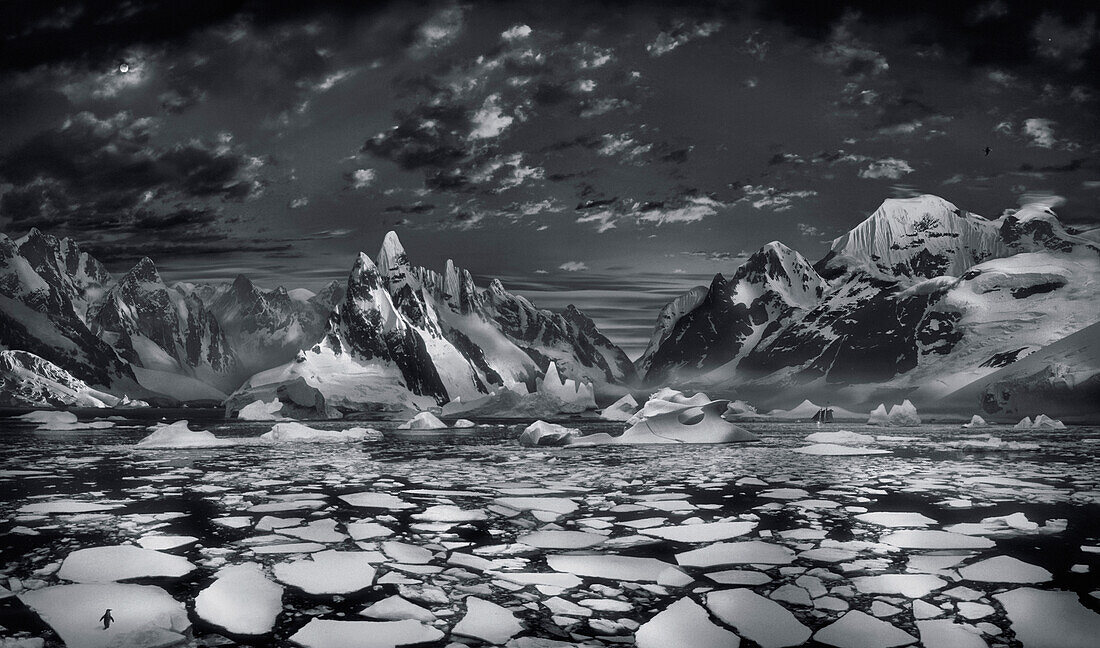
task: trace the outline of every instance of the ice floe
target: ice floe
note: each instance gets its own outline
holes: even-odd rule
[[[1063,591],[1048,591],[1025,587],[994,595],[1003,607],[1017,639],[1024,648],[1095,648],[1097,639],[1100,635],[1100,616],[1080,603],[1078,593]]]
[[[443,631],[415,620],[385,621],[347,621],[318,619],[314,618],[289,638],[291,642],[305,648],[389,648],[437,641],[444,637]]]
[[[875,442],[875,437],[844,430],[833,431],[815,432],[805,437],[805,440],[814,443],[825,443],[845,445],[855,445]]]
[[[477,597],[469,596],[465,601],[467,610],[465,615],[452,629],[452,634],[481,640],[492,645],[502,645],[512,637],[522,631],[524,627],[508,609],[489,601]]]
[[[891,594],[900,595],[910,598],[920,598],[946,586],[948,582],[931,574],[882,574],[880,575],[855,577],[852,581],[858,591],[865,593],[878,594]]]
[[[793,614],[780,604],[759,595],[748,589],[741,588],[707,593],[706,605],[715,616],[725,623],[735,628],[740,635],[754,641],[763,648],[780,648],[801,645],[811,637],[811,630],[801,623]]]
[[[279,581],[302,590],[310,594],[350,594],[364,590],[373,584],[376,572],[372,564],[371,554],[367,552],[329,550],[313,554],[309,557],[287,563],[279,563],[274,566],[274,575]]]
[[[802,454],[824,456],[859,456],[882,455],[893,454],[888,450],[875,448],[857,447],[827,443],[821,443],[808,446],[796,448],[792,451]]]
[[[916,625],[924,648],[986,648],[987,644],[978,634],[950,620],[945,619],[941,620],[918,620]]]
[[[846,613],[841,618],[819,630],[813,636],[814,640],[838,648],[892,648],[916,643],[917,638],[891,624],[859,611],[852,610]]]
[[[358,492],[339,496],[339,498],[348,504],[354,507],[394,510],[401,510],[415,508],[416,506],[403,500],[396,496],[387,493],[371,492]]]
[[[197,537],[186,535],[160,535],[150,534],[139,538],[137,542],[142,548],[147,549],[160,551],[173,549],[192,544],[198,541]]]
[[[460,418],[453,423],[452,428],[457,429],[467,429],[476,427],[477,425],[475,422],[464,418]]]
[[[669,648],[690,646],[694,648],[738,648],[741,640],[736,634],[718,626],[711,621],[707,610],[691,599],[686,597],[674,602],[638,628],[635,634],[635,641],[638,648]]]
[[[602,544],[607,540],[606,536],[587,532],[563,530],[544,530],[528,533],[517,537],[517,542],[542,549],[582,549]]]
[[[205,621],[237,635],[260,635],[270,633],[274,628],[276,618],[282,610],[283,587],[267,579],[258,564],[246,563],[226,567],[218,571],[212,584],[200,592],[195,600],[195,613]]]
[[[854,515],[855,519],[871,524],[893,528],[920,527],[925,527],[931,524],[936,524],[936,521],[920,513],[912,512],[870,512]]]
[[[678,565],[690,567],[710,567],[734,564],[788,564],[794,561],[795,553],[785,546],[756,540],[728,543],[716,543],[705,547],[676,554]]]
[[[642,529],[639,533],[673,541],[690,543],[710,542],[738,537],[748,534],[757,526],[757,522],[747,521],[736,521],[734,522],[718,522],[656,527]]]
[[[898,547],[908,549],[985,549],[993,547],[995,543],[987,538],[970,536],[938,530],[904,530],[893,532],[882,537],[881,542]]]
[[[37,613],[57,634],[68,648],[144,648],[175,645],[186,641],[184,634],[191,625],[184,605],[159,587],[112,583],[108,584],[76,584],[55,586],[21,593],[18,599]],[[115,620],[106,631],[97,621],[106,609],[111,609]]]
[[[178,578],[186,575],[195,570],[195,565],[182,557],[129,545],[115,545],[80,549],[69,554],[62,563],[58,573],[58,578],[81,583],[100,583],[127,580],[138,578]]]
[[[625,581],[646,582],[672,581],[684,584],[692,580],[672,565],[654,558],[613,555],[571,555],[562,554],[546,556],[547,564],[553,570],[581,576]]]
[[[1052,579],[1052,573],[1041,567],[1020,560],[1013,557],[1002,555],[983,560],[960,568],[959,573],[965,580],[982,582],[1027,584],[1047,582]]]

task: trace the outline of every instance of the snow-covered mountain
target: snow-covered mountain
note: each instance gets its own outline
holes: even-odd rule
[[[698,287],[673,301],[663,309],[648,347],[637,363],[638,372],[648,384],[656,384],[696,376],[738,361],[768,332],[799,316],[819,303],[828,285],[801,255],[779,242],[771,242],[747,259],[728,281],[719,272],[705,291]]]
[[[687,293],[665,311],[687,310],[677,318],[659,317],[654,339],[666,338],[641,359],[647,362],[682,351],[678,338],[662,331],[690,330],[696,318],[718,331],[695,337],[694,353],[677,356],[679,376],[685,375],[683,368],[713,368],[712,356],[725,356],[740,342],[739,357],[719,368],[694,373],[693,384],[760,395],[782,393],[781,387],[797,387],[803,396],[819,395],[850,404],[864,404],[876,392],[899,391],[926,404],[1097,321],[1096,303],[1100,293],[1100,250],[1092,241],[1067,233],[1050,209],[1033,205],[991,220],[963,211],[935,195],[888,200],[868,218],[832,243],[830,253],[813,267],[829,282],[817,299],[806,298],[797,308],[772,321],[746,351],[744,328],[715,318],[713,312],[730,312],[732,299],[721,302],[721,310],[712,306],[723,287],[715,285],[694,307],[697,291]]]
[[[104,283],[111,278],[97,261],[90,258],[68,239],[58,239],[33,230],[26,236],[16,241],[0,233],[0,348],[26,351],[58,367],[75,378],[97,388],[115,392],[140,392],[135,376],[128,363],[119,356],[112,347],[94,334],[85,320],[89,303],[104,291]]]
[[[278,397],[291,408],[309,408],[312,402],[329,415],[331,410],[420,409],[460,399],[465,402],[487,395],[493,388],[524,383],[532,387],[554,361],[563,378],[595,384],[597,390],[628,382],[633,376],[632,367],[624,353],[603,336],[588,318],[572,307],[561,315],[535,308],[528,300],[508,293],[497,280],[484,290],[476,286],[470,273],[447,261],[442,274],[412,264],[396,233],[387,234],[375,261],[360,253],[348,279],[344,300],[328,319],[328,327],[319,342],[287,364],[252,376],[226,405],[231,412],[251,402]],[[305,400],[289,396],[307,389]]]
[[[0,406],[26,407],[48,405],[60,407],[66,406],[79,407],[105,407],[119,405],[120,397],[95,389],[55,364],[26,351],[4,350],[0,352]]]
[[[317,295],[300,289],[289,291],[282,286],[266,291],[258,287],[245,276],[239,275],[233,282],[214,285],[175,284],[173,288],[178,292],[198,298],[217,320],[225,337],[237,360],[237,376],[242,380],[255,373],[291,360],[297,352],[314,344],[324,330],[330,313],[343,294],[343,287],[337,282],[331,283]]]
[[[237,359],[226,339],[217,320],[198,297],[169,288],[162,279],[152,260],[146,257],[142,259],[112,287],[89,311],[89,320],[95,333],[113,346],[116,351],[133,366],[146,371],[137,373],[157,372],[193,378],[222,392],[232,391],[236,384]]]

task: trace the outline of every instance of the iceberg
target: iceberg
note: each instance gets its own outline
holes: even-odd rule
[[[628,421],[638,408],[638,403],[631,394],[627,394],[600,412],[600,418],[611,421]]]
[[[287,418],[281,415],[283,404],[277,397],[269,403],[259,400],[254,401],[240,409],[236,417],[241,420],[262,421],[275,420],[273,421],[287,420]]]
[[[304,443],[349,442],[369,440],[378,441],[382,439],[382,432],[369,428],[351,428],[343,430],[323,430],[312,428],[298,422],[282,422],[274,425],[270,431],[261,435],[259,439],[271,443],[291,443],[295,442]]]
[[[19,600],[38,614],[57,634],[68,648],[134,648],[177,645],[188,641],[184,634],[191,626],[185,606],[159,587],[146,585],[106,583],[61,585],[20,593]],[[100,617],[105,609],[113,609],[117,618],[106,631],[94,620]]]
[[[452,428],[459,429],[465,429],[472,428],[476,427],[476,423],[468,419],[461,418],[457,420],[453,423]]]
[[[538,420],[525,428],[518,438],[520,445],[529,447],[542,446],[560,446],[569,444],[572,440],[580,435],[580,430]]]
[[[513,418],[548,417],[560,414],[574,414],[597,408],[591,383],[579,383],[572,379],[562,380],[555,364],[550,362],[544,378],[538,381],[534,393],[522,382],[512,382],[497,388],[489,394],[466,401],[459,396],[443,406],[442,411],[443,416],[468,416]]]
[[[981,416],[974,414],[969,423],[963,424],[963,428],[986,427],[989,425]]]
[[[408,421],[398,426],[399,430],[426,430],[445,429],[449,426],[430,412],[424,411],[418,414]]]
[[[703,405],[690,405],[684,408],[647,415],[652,399],[641,412],[631,419],[630,426],[622,435],[614,436],[604,433],[591,434],[573,438],[570,445],[618,445],[683,443],[694,444],[706,444],[757,441],[758,437],[750,432],[721,418],[728,404],[726,400],[712,401]],[[650,408],[651,412],[665,406]],[[657,401],[661,403],[671,403],[671,401]]]
[[[912,427],[921,425],[921,420],[913,403],[907,399],[900,404],[894,404],[887,413],[885,405],[881,404],[871,412],[867,421],[868,425],[899,427]]]
[[[168,425],[158,424],[152,433],[139,441],[136,445],[141,448],[162,449],[179,449],[223,447],[237,445],[235,440],[217,438],[209,431],[195,431],[188,429],[188,420],[182,420]]]
[[[556,397],[564,403],[577,407],[582,411],[590,409],[596,409],[596,404],[594,396],[594,389],[591,383],[578,382],[572,379],[561,379],[555,362],[551,361],[548,366],[542,380],[537,383],[537,391]]]
[[[1061,421],[1053,419],[1044,414],[1040,414],[1033,420],[1029,417],[1025,417],[1015,425],[1015,429],[1065,429],[1065,424]]]

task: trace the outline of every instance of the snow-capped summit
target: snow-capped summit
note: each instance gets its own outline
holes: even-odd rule
[[[647,384],[664,383],[674,376],[683,379],[711,372],[738,360],[754,346],[767,330],[775,327],[777,321],[812,308],[819,302],[828,285],[803,256],[779,242],[774,241],[764,246],[743,263],[728,281],[719,272],[708,288],[696,287],[665,306],[659,317],[649,346],[635,365]]]
[[[1009,251],[1000,234],[999,223],[962,210],[946,200],[932,195],[923,195],[917,197],[888,199],[870,216],[846,234],[834,240],[827,256],[815,266],[820,274],[831,280],[846,272],[863,270],[891,280],[914,278],[919,279],[945,275],[958,276],[974,265],[989,258],[1007,255]]]
[[[39,276],[43,277],[48,284],[62,290],[73,303],[78,316],[85,318],[89,305],[99,299],[113,279],[102,264],[88,253],[80,249],[76,242],[69,238],[60,239],[43,233],[36,228],[32,228],[26,235],[15,242],[20,254],[30,265]]]

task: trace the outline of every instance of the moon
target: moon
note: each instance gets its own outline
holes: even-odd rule
[[[130,66],[126,63],[121,63],[123,64],[120,64],[118,69],[120,73],[126,74],[130,69]]]

